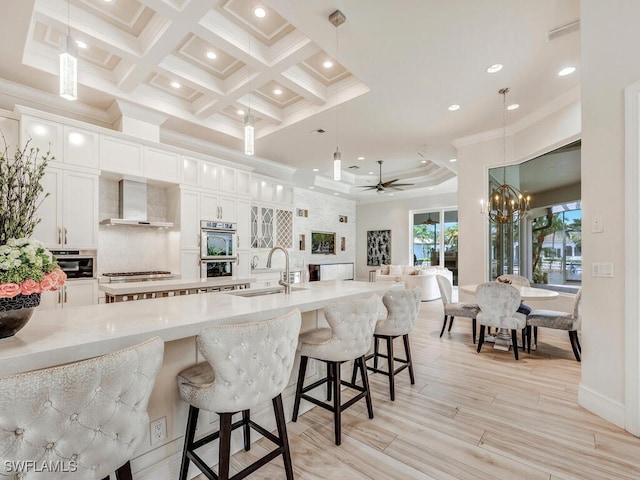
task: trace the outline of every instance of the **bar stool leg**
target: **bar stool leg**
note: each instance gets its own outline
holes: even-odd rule
[[[410,378],[410,382],[412,385],[415,384],[415,381],[412,361],[408,334],[403,335],[403,339],[405,350],[405,354],[407,362],[407,367],[409,371]]]
[[[333,371],[329,366],[329,362],[327,362],[327,395],[326,399],[327,401],[331,401],[332,395],[332,388],[333,382],[332,384],[333,376]]]
[[[276,418],[276,424],[283,451],[283,461],[287,480],[293,480],[293,472],[291,456],[289,445],[285,419],[281,394],[272,400],[274,410]]]
[[[365,398],[367,406],[368,414],[369,418],[372,419],[374,418],[373,410],[372,401],[366,365],[366,359],[363,355],[359,360],[360,365],[363,384],[363,388],[365,389],[366,393]]]
[[[341,393],[340,387],[341,385],[340,372],[340,366],[339,362],[330,362],[332,372],[334,396],[334,422],[335,442],[336,446],[341,444]]]
[[[308,359],[309,358],[305,356],[301,356],[298,379],[296,389],[292,419],[293,423],[297,421],[298,414],[302,392]]]
[[[251,440],[251,431],[249,423],[250,419],[250,412],[251,411],[247,410],[242,411],[243,427],[244,448],[245,452],[250,450]]]
[[[374,368],[378,368],[379,345],[379,338],[374,336]]]
[[[179,480],[187,480],[187,477],[190,460],[188,456],[188,451],[191,450],[195,436],[199,409],[193,406],[190,406],[188,417],[187,426],[183,451]]]
[[[219,413],[219,420],[220,426],[219,447],[218,480],[229,480],[230,462],[230,458],[231,454],[230,449],[232,417],[232,413]]]
[[[127,462],[122,466],[118,469],[115,472],[117,480],[133,480],[132,471],[131,472],[130,462]]]
[[[387,358],[389,379],[390,397],[391,401],[395,401],[395,395],[394,362],[393,341],[393,337],[389,336],[386,337],[387,349]]]

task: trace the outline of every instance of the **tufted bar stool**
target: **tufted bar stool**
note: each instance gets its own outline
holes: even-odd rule
[[[180,480],[187,480],[189,463],[193,462],[207,478],[224,480],[244,478],[276,457],[282,455],[287,480],[294,479],[281,394],[288,382],[293,366],[301,321],[300,311],[296,309],[287,314],[273,320],[234,325],[213,326],[204,329],[197,337],[197,347],[206,360],[177,374],[181,398],[190,404],[180,475]],[[278,447],[230,478],[231,432],[239,427],[243,428],[244,450],[250,450],[250,427],[276,444]],[[270,399],[275,413],[278,437],[250,419],[250,409]],[[200,409],[218,413],[220,430],[194,441]],[[217,475],[196,452],[197,449],[219,438],[219,458]],[[233,414],[242,412],[242,418],[232,424]]]
[[[369,418],[373,418],[373,410],[365,362],[365,355],[369,349],[378,317],[380,298],[374,295],[366,299],[332,303],[324,307],[324,314],[330,328],[315,329],[301,334],[298,346],[301,357],[292,421],[296,422],[301,399],[305,399],[316,405],[333,412],[334,416],[335,445],[341,445],[341,412],[362,398],[366,399]],[[309,357],[327,363],[327,376],[304,388],[304,380]],[[355,361],[355,368],[360,369],[363,386],[356,385],[354,381],[348,382],[341,380],[340,365],[348,361]],[[325,384],[327,388],[327,402],[333,397],[333,404],[326,403],[305,393]],[[343,404],[341,402],[341,385],[357,390],[358,394]]]
[[[147,404],[163,357],[164,343],[158,336],[143,343],[109,354],[83,361],[0,378],[0,478],[35,480],[89,480],[108,479],[109,474],[115,470],[118,480],[130,480],[132,476],[129,461],[146,436],[148,429]],[[21,461],[25,470],[16,472],[17,468]]]
[[[374,366],[367,366],[368,370],[377,373],[381,373],[389,377],[390,400],[395,400],[395,375],[406,368],[409,373],[411,385],[415,383],[409,340],[409,334],[414,327],[421,306],[421,289],[417,287],[403,290],[396,289],[386,292],[382,298],[382,302],[386,308],[387,316],[376,324],[374,334],[374,353],[367,356],[366,361],[373,358]],[[405,359],[394,357],[393,340],[402,336],[405,350]],[[387,370],[378,369],[378,358],[385,358],[387,362]],[[379,342],[382,338],[386,343],[386,354],[380,353],[379,348]],[[355,383],[356,371],[355,365],[351,382]],[[398,362],[402,364],[396,370],[394,362]]]

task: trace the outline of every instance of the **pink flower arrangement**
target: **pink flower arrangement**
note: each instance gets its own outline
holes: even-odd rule
[[[6,245],[0,245],[0,298],[12,298],[20,294],[25,295],[36,294],[51,290],[56,290],[65,283],[67,276],[59,267],[50,252],[39,241],[24,238],[22,239],[9,239]]]

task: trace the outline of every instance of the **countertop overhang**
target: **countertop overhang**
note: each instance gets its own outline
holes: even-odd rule
[[[50,311],[36,311],[28,324],[14,336],[0,340],[0,375],[8,375],[85,359],[109,353],[136,344],[156,335],[161,337],[165,342],[195,336],[207,325],[243,323],[265,320],[282,315],[296,308],[303,312],[323,309],[329,302],[366,297],[373,294],[382,294],[392,288],[399,288],[402,284],[360,282],[356,281],[324,281],[295,285],[305,288],[291,293],[249,297],[244,297],[221,292],[179,296],[137,301],[67,308]]]

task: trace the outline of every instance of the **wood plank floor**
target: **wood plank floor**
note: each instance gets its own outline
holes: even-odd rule
[[[410,385],[406,370],[397,377],[395,402],[389,402],[387,377],[370,373],[375,419],[368,420],[364,401],[354,405],[343,414],[343,442],[339,448],[334,445],[331,413],[316,407],[288,425],[295,477],[300,480],[413,479],[461,480],[498,479],[566,480],[571,479],[640,479],[640,440],[585,410],[576,403],[581,366],[574,359],[568,338],[540,329],[538,350],[530,354],[522,353],[516,363],[512,352],[494,351],[492,344],[485,344],[479,355],[472,344],[469,319],[456,319],[452,331],[439,338],[443,315],[441,301],[423,302],[416,328],[410,336],[416,379],[415,385]],[[233,455],[232,464],[235,472],[272,448],[270,441],[261,438],[249,451]],[[282,461],[279,457],[248,478],[255,479],[285,479]],[[399,340],[395,352],[402,351]]]

